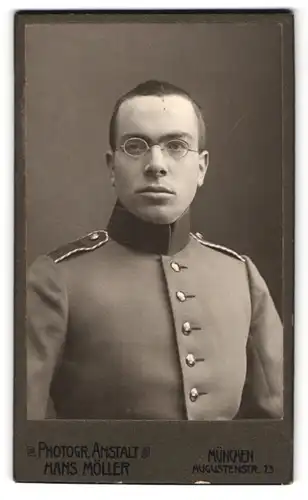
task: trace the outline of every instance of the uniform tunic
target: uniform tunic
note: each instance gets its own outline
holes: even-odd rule
[[[206,243],[203,238],[189,233],[189,212],[173,225],[155,225],[141,221],[117,204],[106,231],[98,231],[36,260],[29,270],[27,303],[28,377],[28,418],[102,419],[229,420],[235,418],[282,418],[282,326],[266,284],[250,259],[222,247]],[[53,408],[50,413],[50,400]]]

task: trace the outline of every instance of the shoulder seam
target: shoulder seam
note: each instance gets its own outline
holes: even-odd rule
[[[100,242],[96,243],[92,246],[81,246],[77,248],[75,248],[65,253],[59,257],[55,259],[52,259],[55,264],[56,264],[64,260],[72,255],[76,254],[80,252],[85,252],[92,251],[98,248],[104,244],[109,240],[109,237],[107,231],[103,230],[99,230],[97,231],[93,231],[89,233],[81,238],[78,239],[71,243],[75,243],[84,240],[84,239],[92,236],[93,235],[97,235],[95,239],[97,239],[98,238],[100,233],[104,233],[104,239],[99,241]],[[53,253],[52,251],[49,255],[51,259],[52,258],[51,254]]]
[[[191,233],[194,239],[195,239],[200,243],[205,246],[218,250],[220,250],[234,257],[235,257],[243,262],[246,262],[246,259],[244,257],[233,250],[227,247],[209,242],[203,239],[202,235],[200,233],[196,233],[196,234]]]

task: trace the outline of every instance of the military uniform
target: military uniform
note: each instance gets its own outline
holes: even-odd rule
[[[105,419],[227,420],[237,418],[280,418],[282,414],[282,326],[266,285],[251,260],[223,247],[207,243],[201,236],[190,234],[188,211],[173,225],[154,225],[138,219],[117,204],[113,212],[106,231],[97,231],[46,256],[39,257],[30,268],[28,279],[27,312],[28,368],[28,418]],[[49,413],[49,398],[53,404],[55,414]]]

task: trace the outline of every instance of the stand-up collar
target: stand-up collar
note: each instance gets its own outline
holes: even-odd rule
[[[174,255],[186,246],[189,240],[190,226],[190,220],[189,209],[173,224],[155,224],[144,221],[138,218],[127,210],[118,202],[117,202],[112,213],[107,229],[111,238],[123,245],[128,246],[136,250],[151,253],[167,255]]]

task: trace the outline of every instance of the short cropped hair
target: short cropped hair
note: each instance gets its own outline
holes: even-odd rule
[[[134,97],[141,96],[157,96],[161,97],[169,95],[174,95],[181,96],[190,101],[195,111],[198,120],[199,140],[199,150],[202,151],[205,149],[206,141],[206,129],[202,111],[201,108],[193,98],[184,90],[170,83],[162,81],[152,80],[148,80],[148,81],[141,83],[134,88],[123,95],[117,100],[111,117],[109,129],[109,140],[111,149],[115,152],[116,146],[116,123],[119,110],[122,103]]]

